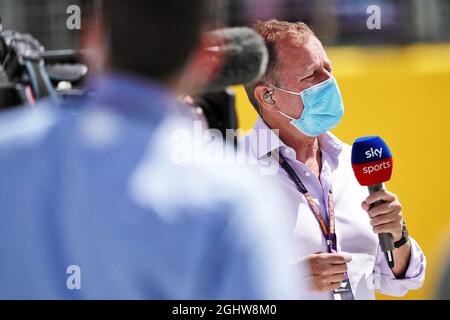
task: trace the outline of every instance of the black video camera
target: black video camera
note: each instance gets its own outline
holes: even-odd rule
[[[33,105],[36,100],[45,98],[54,100],[67,97],[83,95],[87,93],[82,88],[83,80],[87,77],[88,69],[82,62],[83,51],[71,50],[64,50],[46,51],[39,41],[29,34],[23,34],[16,31],[2,31],[0,19],[0,110],[16,107],[22,105]],[[209,128],[218,129],[225,137],[227,129],[236,129],[238,125],[235,107],[235,98],[232,92],[226,89],[217,92],[205,93],[195,98],[195,105],[201,109]]]
[[[14,107],[20,105],[33,105],[37,99],[47,98],[55,100],[58,97],[63,97],[73,95],[83,94],[82,90],[76,88],[86,76],[88,70],[86,66],[80,62],[81,53],[77,51],[73,50],[46,51],[39,41],[29,34],[23,34],[16,31],[3,31],[0,19],[0,109],[5,109]]]

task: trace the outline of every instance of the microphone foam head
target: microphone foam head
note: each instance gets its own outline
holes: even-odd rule
[[[227,86],[241,84],[249,84],[258,81],[265,73],[268,61],[268,51],[263,39],[256,31],[248,27],[231,27],[212,31],[207,34],[207,42],[212,45],[216,45],[223,54],[223,61],[220,72],[214,80],[209,85],[206,91],[210,92],[224,90]]]
[[[385,142],[379,136],[368,136],[366,137],[362,137],[355,140],[352,147],[352,156],[351,158],[353,170],[358,181],[361,185],[366,186],[378,184],[387,181],[391,178],[393,166],[392,154]]]

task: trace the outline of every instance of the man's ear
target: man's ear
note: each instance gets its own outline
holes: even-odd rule
[[[272,87],[265,85],[259,85],[255,87],[254,91],[254,95],[259,104],[260,107],[262,112],[270,113],[277,112],[279,111],[274,94],[274,90]]]
[[[90,70],[95,70],[96,73],[103,71],[108,68],[109,62],[107,58],[109,56],[106,52],[110,49],[107,48],[106,31],[103,16],[98,12],[94,12],[88,17],[84,23],[83,32],[80,39],[81,47],[88,49],[83,57],[85,62]]]
[[[220,50],[212,50],[206,34],[203,34],[200,40],[200,42],[196,49],[192,54],[184,69],[179,77],[177,85],[177,91],[184,94],[197,94],[201,93],[203,89],[207,87],[209,83],[213,82],[220,73],[224,60],[224,52]]]

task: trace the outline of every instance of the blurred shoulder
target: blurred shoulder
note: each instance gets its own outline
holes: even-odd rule
[[[247,211],[247,216],[251,216],[260,204],[264,194],[277,198],[279,189],[271,183],[271,179],[263,176],[258,165],[249,165],[241,151],[234,150],[233,146],[224,144],[222,139],[211,135],[198,127],[199,123],[179,117],[168,117],[154,135],[142,160],[135,170],[132,177],[130,187],[134,199],[143,205],[156,204],[162,208],[171,208],[181,204],[185,205],[200,206],[207,208],[217,208],[217,204],[231,203],[235,207],[239,208],[233,211]],[[266,211],[262,209],[261,214]]]
[[[4,111],[0,114],[0,150],[19,148],[36,145],[45,137],[57,121],[58,113],[50,104],[44,103],[43,104],[32,108],[23,106],[15,109]]]
[[[260,271],[267,267],[267,274],[283,274],[279,269],[293,261],[294,245],[289,241],[293,223],[286,212],[290,212],[286,205],[288,202],[275,176],[266,175],[257,162],[253,165],[241,160],[241,151],[236,151],[233,146],[226,146],[221,139],[217,139],[200,130],[196,130],[194,122],[175,117],[166,120],[159,128],[144,157],[131,176],[129,188],[131,198],[142,207],[151,207],[162,219],[171,223],[177,223],[187,216],[191,217],[200,224],[213,221],[215,225],[222,224],[221,239],[231,244],[235,250],[243,250],[246,255],[254,255],[249,261],[258,262]],[[276,261],[268,262],[269,252]],[[268,297],[277,296],[275,288]]]

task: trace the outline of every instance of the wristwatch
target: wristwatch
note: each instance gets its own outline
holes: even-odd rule
[[[395,248],[399,248],[405,244],[409,241],[408,233],[405,222],[403,220],[402,237],[399,241],[394,242],[394,246]]]

